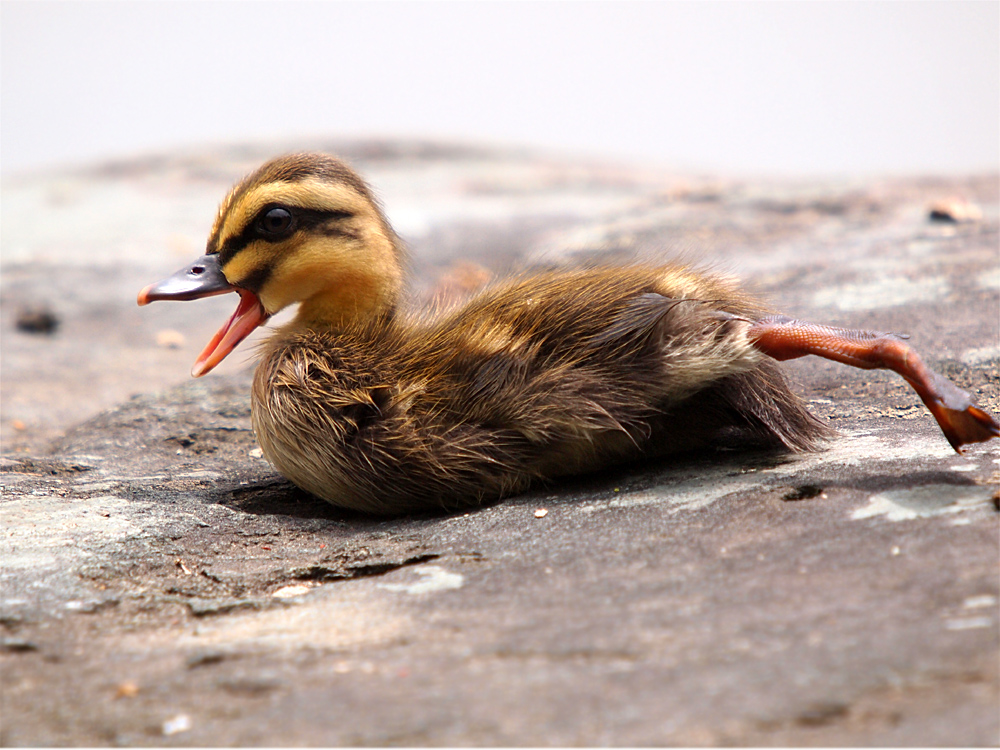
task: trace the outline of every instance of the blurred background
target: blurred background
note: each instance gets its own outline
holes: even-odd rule
[[[1000,4],[993,2],[784,3],[778,2],[547,3],[305,2],[27,2],[2,2],[2,167],[3,175],[194,145],[316,137],[426,137],[487,145],[540,147],[668,166],[743,174],[810,175],[995,171],[1000,160]]]

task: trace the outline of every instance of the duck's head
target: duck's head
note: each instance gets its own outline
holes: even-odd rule
[[[290,304],[301,303],[295,322],[304,326],[335,328],[393,313],[402,287],[401,245],[365,182],[341,161],[323,154],[294,154],[271,160],[236,185],[221,204],[204,256],[165,280],[142,289],[137,300],[141,306],[157,300],[189,300],[235,291],[242,297],[237,310],[200,355],[191,372],[196,378],[210,371],[259,325]]]

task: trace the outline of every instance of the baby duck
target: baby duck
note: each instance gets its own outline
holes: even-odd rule
[[[402,245],[365,182],[343,162],[323,154],[294,154],[271,160],[237,184],[221,204],[204,256],[168,279],[143,289],[137,301],[187,300],[234,291],[241,295],[237,310],[196,360],[192,375],[205,375],[270,316],[297,302],[297,315],[263,344],[252,387],[252,424],[265,457],[285,476],[301,488],[338,506],[380,514],[469,506],[521,492],[537,481],[711,444],[729,435],[798,451],[816,450],[831,433],[788,388],[775,361],[816,353],[860,368],[894,368],[915,388],[954,447],[1000,436],[999,424],[952,383],[928,369],[898,335],[823,327],[773,315],[729,282],[679,266],[592,267],[546,271],[507,279],[478,294],[460,309],[407,318],[399,308],[404,285]]]

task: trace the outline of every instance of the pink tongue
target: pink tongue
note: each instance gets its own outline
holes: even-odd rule
[[[209,372],[215,367],[243,340],[269,318],[255,293],[241,289],[236,289],[241,298],[238,307],[230,319],[214,336],[196,360],[191,372],[193,377],[199,377]]]

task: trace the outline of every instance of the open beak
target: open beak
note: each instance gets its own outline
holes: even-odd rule
[[[159,300],[190,300],[237,291],[241,299],[237,309],[228,321],[215,335],[196,360],[191,376],[199,377],[209,372],[217,365],[243,340],[269,317],[256,294],[230,284],[219,266],[217,254],[207,254],[166,279],[146,287],[139,293],[137,301],[140,306]]]

